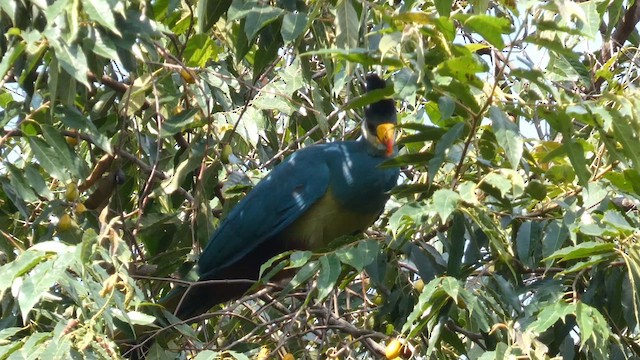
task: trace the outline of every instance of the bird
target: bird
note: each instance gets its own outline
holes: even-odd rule
[[[395,155],[395,127],[398,119],[393,98],[384,98],[365,106],[361,137],[356,140],[340,141],[311,145],[294,152],[271,170],[229,213],[220,223],[202,252],[197,262],[198,281],[187,287],[176,286],[168,295],[171,299],[164,304],[172,303],[174,316],[182,320],[194,319],[218,304],[239,298],[251,288],[251,282],[231,281],[214,282],[210,280],[258,279],[261,266],[274,256],[291,250],[314,251],[327,248],[332,241],[340,237],[362,233],[379,218],[390,196],[389,192],[398,183],[399,168],[379,167],[382,162]],[[386,83],[380,76],[372,73],[365,76],[366,92],[386,88]]]

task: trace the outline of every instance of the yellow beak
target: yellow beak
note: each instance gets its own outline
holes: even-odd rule
[[[386,149],[385,156],[389,156],[393,154],[395,139],[395,128],[394,124],[388,123],[384,123],[379,125],[378,125],[376,130],[377,134],[377,138],[380,143],[385,145]]]

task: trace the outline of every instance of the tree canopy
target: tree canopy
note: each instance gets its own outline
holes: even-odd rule
[[[640,357],[640,249],[638,239],[640,184],[640,105],[637,88],[640,4],[630,0],[473,1],[246,0],[157,1],[115,0],[0,1],[0,126],[0,358],[119,358],[122,335],[151,335],[150,358],[300,358],[416,358],[461,359],[545,358],[622,359]],[[399,108],[399,154],[384,165],[402,168],[401,180],[379,221],[364,235],[348,238],[325,253],[289,252],[271,260],[276,269],[297,269],[292,281],[277,291],[262,290],[211,310],[195,327],[177,322],[163,328],[154,323],[158,315],[172,318],[156,305],[176,281],[189,281],[193,263],[219,222],[265,173],[291,152],[314,143],[359,137],[364,105],[391,95]],[[393,90],[363,95],[362,80],[371,71],[388,78]]]

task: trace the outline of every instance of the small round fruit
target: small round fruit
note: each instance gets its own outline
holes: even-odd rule
[[[388,359],[394,359],[398,357],[401,353],[402,348],[402,344],[397,338],[392,340],[392,341],[388,343],[385,349],[385,357]]]
[[[87,211],[87,209],[83,202],[82,204],[81,202],[77,204],[76,203],[75,212],[78,215],[80,215]]]
[[[72,182],[72,183],[67,184],[65,191],[65,199],[70,202],[73,202],[77,200],[79,196],[79,192],[78,188],[76,184]]]
[[[419,280],[415,281],[413,285],[414,285],[415,290],[419,292],[420,293],[423,291],[424,287],[424,281],[421,279],[417,279]]]
[[[184,68],[183,67],[180,71],[180,74],[183,79],[186,83],[191,84],[195,83],[195,79],[191,71]]]
[[[287,353],[283,356],[282,360],[295,360],[295,358],[293,354],[291,353]]]
[[[383,305],[384,303],[384,297],[380,294],[379,294],[374,297],[372,302],[376,305],[379,306]]]
[[[73,221],[70,215],[68,214],[64,214],[60,219],[58,223],[58,230],[61,232],[67,231],[72,229],[73,227]]]
[[[266,346],[262,346],[260,350],[255,359],[258,360],[267,360],[270,354],[270,351],[268,347]]]
[[[230,161],[230,157],[233,153],[233,150],[230,144],[225,144],[222,149],[220,157],[222,158],[220,159],[223,164],[228,164]]]
[[[534,199],[536,200],[540,200],[540,201],[545,199],[547,194],[547,190],[545,186],[539,181],[535,180],[533,180],[529,182],[529,183],[526,187],[525,191]]]
[[[78,138],[76,137],[69,136],[65,136],[65,140],[71,147],[75,147],[78,143]]]

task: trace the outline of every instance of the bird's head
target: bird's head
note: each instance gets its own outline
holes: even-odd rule
[[[365,139],[375,147],[381,151],[387,156],[391,156],[394,152],[395,148],[395,125],[397,122],[397,118],[394,100],[385,98],[369,105],[365,109],[365,122],[363,128],[363,132]],[[384,89],[386,85],[385,81],[375,74],[369,74],[366,78],[366,88],[367,92],[379,89]]]

